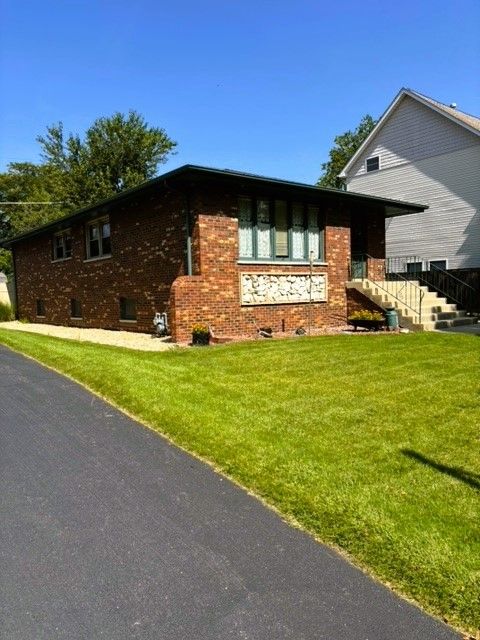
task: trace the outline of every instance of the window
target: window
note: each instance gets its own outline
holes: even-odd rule
[[[45,317],[45,304],[43,299],[37,299],[36,302],[36,313],[37,317]]]
[[[71,317],[74,318],[82,318],[82,309],[81,302],[77,299],[71,299],[70,303],[71,307]]]
[[[379,170],[379,156],[373,156],[375,157],[367,158],[366,161],[366,171],[369,172]]]
[[[87,258],[89,259],[111,256],[110,227],[109,220],[105,218],[87,224]]]
[[[136,310],[136,300],[122,297],[120,299],[120,320],[125,320],[134,321],[137,319]]]
[[[440,270],[444,271],[447,270],[447,261],[446,259],[444,260],[433,260],[429,261],[429,266],[430,270]]]
[[[239,254],[241,259],[248,259],[262,261],[307,261],[312,252],[314,260],[324,260],[324,218],[320,211],[320,207],[297,202],[289,202],[285,200],[274,200],[240,197],[238,218],[239,224]]]
[[[410,262],[406,263],[406,272],[409,274],[422,272],[423,268],[423,264],[420,260],[419,262]]]
[[[53,260],[63,260],[72,257],[72,242],[71,231],[67,230],[60,233],[55,234],[53,240]]]

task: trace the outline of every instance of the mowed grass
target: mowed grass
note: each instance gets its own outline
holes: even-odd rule
[[[472,632],[480,626],[480,396],[480,337],[464,335],[428,334],[320,337],[152,353],[75,342],[0,329],[0,342],[35,358],[81,382],[190,451],[207,460],[324,541],[344,549],[361,566],[454,625]]]

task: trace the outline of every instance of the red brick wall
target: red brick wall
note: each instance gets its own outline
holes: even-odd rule
[[[305,303],[242,306],[240,300],[240,273],[308,273],[309,265],[255,264],[238,264],[237,194],[221,192],[213,185],[190,194],[192,225],[192,276],[186,276],[185,258],[186,238],[184,197],[178,192],[139,197],[135,203],[115,208],[110,212],[112,257],[101,260],[85,261],[84,223],[72,224],[73,258],[62,262],[52,262],[51,251],[52,233],[47,233],[16,245],[15,253],[19,317],[35,322],[139,331],[153,331],[152,319],[155,311],[167,311],[174,339],[184,342],[190,340],[192,324],[207,322],[218,336],[256,335],[256,326],[270,326],[276,332],[284,330],[289,333],[309,324],[309,305]],[[314,273],[325,273],[327,277],[327,301],[311,303],[311,319],[313,328],[344,325],[347,314],[346,285],[350,255],[350,212],[331,205],[326,211],[325,254],[326,265],[314,266]],[[368,251],[374,258],[372,268],[383,269],[384,247],[383,216],[371,213],[368,231]],[[137,305],[137,323],[127,323],[119,320],[119,297],[135,298]],[[84,320],[70,319],[70,298],[81,300]],[[36,298],[45,300],[46,319],[36,319]]]
[[[205,201],[197,198],[197,216],[193,234],[193,263],[196,267],[194,275],[178,278],[173,285],[170,304],[172,332],[175,340],[182,342],[190,340],[192,324],[200,322],[209,324],[217,336],[256,335],[256,326],[270,326],[276,333],[284,329],[290,333],[299,327],[307,327],[309,320],[309,304],[289,304],[242,306],[240,300],[240,276],[241,272],[254,273],[304,273],[309,269],[305,264],[297,266],[277,264],[238,264],[238,227],[236,218],[225,216],[229,213],[235,213],[236,199],[223,200],[219,215],[199,213],[206,208]],[[348,265],[350,253],[350,216],[346,213],[337,213],[330,209],[327,213],[326,240],[326,260],[329,266],[315,266],[313,273],[326,273],[328,290],[327,302],[312,303],[311,318],[313,327],[337,326],[346,323],[346,298],[345,283],[348,278]],[[215,203],[210,203],[211,210],[215,208]]]
[[[53,234],[47,233],[14,246],[18,297],[18,316],[33,322],[139,331],[151,331],[154,312],[168,310],[171,283],[184,272],[185,237],[182,200],[176,194],[156,195],[155,200],[143,198],[127,207],[120,207],[110,213],[112,257],[98,260],[85,261],[84,223],[72,224],[73,258],[53,263],[51,246]],[[119,318],[119,297],[134,298],[137,304],[137,323],[121,322]],[[81,300],[83,320],[70,319],[70,298]],[[46,319],[36,317],[36,298],[45,300]]]

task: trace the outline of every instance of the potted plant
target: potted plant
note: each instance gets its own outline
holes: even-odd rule
[[[366,310],[362,310],[351,313],[347,320],[349,325],[353,325],[356,331],[359,326],[370,330],[378,331],[385,323],[385,317],[379,312],[375,312]]]
[[[198,323],[192,326],[192,345],[205,346],[209,344],[210,338],[210,331],[208,325],[202,323]]]

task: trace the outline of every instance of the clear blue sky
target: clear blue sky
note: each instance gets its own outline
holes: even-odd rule
[[[455,101],[460,109],[480,116],[480,0],[323,1],[204,0],[200,1],[130,0],[1,0],[1,88],[0,171],[11,161],[38,161],[38,146],[34,139],[50,124],[63,120],[66,131],[82,133],[96,117],[136,108],[153,125],[163,127],[178,144],[178,152],[164,167],[165,171],[186,163],[236,169],[305,182],[315,182],[335,136],[355,126],[366,112],[378,117],[403,85],[448,103]]]

